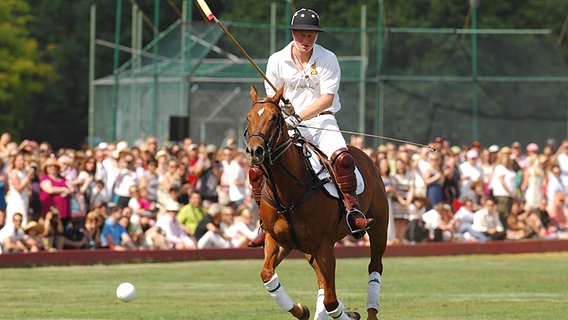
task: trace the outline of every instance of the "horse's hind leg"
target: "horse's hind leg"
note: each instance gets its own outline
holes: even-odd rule
[[[372,207],[375,211],[373,216],[377,217],[380,215],[384,215],[379,220],[376,226],[368,230],[370,241],[370,248],[371,252],[370,257],[370,262],[368,268],[369,277],[368,284],[367,300],[366,307],[368,315],[368,320],[378,320],[377,316],[380,309],[380,297],[382,282],[383,265],[382,260],[386,247],[388,216],[388,207],[377,205]],[[384,216],[386,211],[386,219]]]

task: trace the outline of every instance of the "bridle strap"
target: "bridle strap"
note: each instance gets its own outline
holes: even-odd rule
[[[261,132],[253,132],[248,135],[248,140],[251,137],[256,136],[260,137],[264,142],[264,144],[267,150],[269,164],[273,165],[276,160],[292,145],[293,141],[291,138],[276,146],[273,146],[279,139],[282,136],[285,129],[280,118],[282,117],[281,109],[277,102],[269,99],[262,99],[254,102],[253,106],[257,104],[264,103],[270,103],[274,105],[278,108],[279,112],[278,127],[276,131],[278,134],[274,134],[269,137]]]
[[[306,253],[298,238],[293,225],[291,212],[294,207],[306,201],[313,194],[314,190],[311,192],[304,192],[299,200],[291,206],[284,206],[281,201],[278,195],[278,191],[276,185],[276,181],[271,168],[275,163],[277,159],[281,157],[293,144],[293,139],[289,137],[286,141],[274,146],[284,134],[285,127],[283,119],[282,111],[277,102],[269,99],[262,99],[253,103],[253,106],[260,103],[270,103],[276,106],[279,110],[278,114],[277,127],[273,135],[269,136],[261,132],[252,132],[247,136],[248,128],[245,132],[245,142],[254,136],[260,137],[264,142],[268,157],[265,159],[265,163],[260,168],[268,179],[267,184],[273,195],[273,200],[265,195],[265,200],[273,206],[281,214],[285,217],[288,223],[290,235],[294,244],[299,251]],[[288,170],[284,167],[288,173]]]

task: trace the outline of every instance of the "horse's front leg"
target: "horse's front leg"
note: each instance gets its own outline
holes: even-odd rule
[[[281,247],[268,233],[266,235],[264,251],[265,259],[260,275],[266,288],[279,307],[284,311],[290,312],[295,318],[302,320],[308,320],[310,315],[309,310],[304,304],[294,304],[282,285],[280,284],[278,276],[275,271],[276,268],[289,253],[291,250]]]
[[[333,244],[328,245],[322,244],[316,255],[312,263],[312,266],[317,275],[319,291],[315,317],[316,320],[325,319],[329,316],[334,319],[345,320],[359,319],[361,317],[356,313],[348,313],[344,312],[344,306],[338,299],[336,295],[335,281],[336,261],[333,249]],[[318,307],[322,302],[320,295],[323,289],[323,306],[325,309]]]

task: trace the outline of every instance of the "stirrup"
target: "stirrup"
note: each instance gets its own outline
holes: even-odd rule
[[[376,221],[371,218],[366,218],[364,214],[357,208],[352,208],[346,215],[346,221],[352,235],[357,239],[363,238],[365,231],[375,225]],[[355,215],[359,217],[351,217],[351,215]]]

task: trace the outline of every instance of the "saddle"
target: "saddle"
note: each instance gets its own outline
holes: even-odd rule
[[[308,169],[312,171],[315,176],[322,182],[322,189],[331,197],[338,199],[340,199],[340,194],[332,173],[331,163],[325,154],[316,146],[309,142],[299,138],[297,142],[294,144],[296,148],[300,149],[305,158]],[[355,171],[357,182],[356,194],[359,195],[365,190],[365,186],[363,178],[358,168],[356,166]]]

